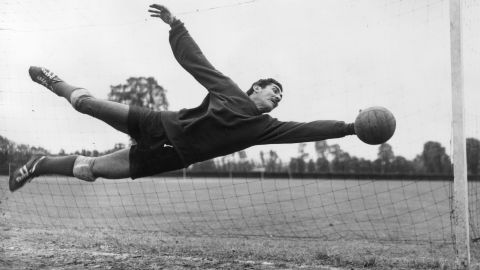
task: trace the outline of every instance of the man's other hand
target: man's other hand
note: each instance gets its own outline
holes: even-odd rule
[[[149,15],[152,17],[156,17],[160,18],[166,23],[170,25],[176,20],[174,16],[171,13],[165,6],[156,4],[153,4],[149,6],[151,8],[148,10],[151,14]]]

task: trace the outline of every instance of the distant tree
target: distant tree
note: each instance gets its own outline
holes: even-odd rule
[[[266,154],[262,151],[259,152],[260,157],[261,165],[264,169],[265,168],[266,162],[265,155]]]
[[[316,171],[320,173],[326,173],[330,172],[330,163],[328,159],[328,154],[329,148],[328,144],[326,140],[322,140],[324,141],[318,141],[314,142],[314,145],[317,156],[317,159],[315,163]]]
[[[414,173],[421,174],[426,172],[426,168],[424,163],[425,163],[423,159],[422,154],[417,154],[419,155],[416,155],[412,162]]]
[[[372,163],[372,172],[378,174],[382,173],[382,163],[380,159],[375,159]]]
[[[301,159],[292,157],[290,160],[288,167],[289,167],[289,171],[295,173],[303,173],[305,170],[305,162]]]
[[[300,173],[305,173],[307,168],[307,164],[304,159],[298,158],[298,157],[296,158],[291,158],[289,165],[289,168],[291,172]]]
[[[328,145],[326,140],[322,140],[324,141],[317,141],[314,143],[315,149],[317,156],[317,158],[327,158],[328,150]]]
[[[125,143],[115,143],[113,147],[113,148],[106,150],[102,152],[99,152],[98,151],[94,150],[91,152],[92,156],[96,156],[97,152],[98,152],[98,155],[99,156],[104,155],[115,152],[122,149],[125,149],[126,147]],[[79,154],[78,150],[77,152],[76,150],[76,154]]]
[[[328,149],[329,154],[332,155],[333,158],[331,162],[331,171],[334,172],[350,172],[349,165],[351,158],[349,154],[349,153],[343,151],[338,144],[334,144],[329,146]]]
[[[332,144],[334,145],[329,145],[328,148],[327,153],[332,156],[332,158],[338,157],[340,156],[344,153],[343,151],[338,144]]]
[[[233,159],[232,154],[224,156],[222,156],[217,158],[216,161],[216,166],[217,170],[224,172],[231,172],[233,168],[232,167],[232,163],[231,165],[230,159]]]
[[[330,172],[330,164],[327,158],[325,157],[318,157],[316,161],[316,168],[317,172],[322,173],[326,173]]]
[[[265,161],[265,171],[268,172],[279,172],[281,169],[281,161],[276,151],[270,149],[268,158]]]
[[[107,99],[129,105],[134,105],[148,108],[157,111],[169,110],[168,109],[169,104],[166,95],[166,90],[161,86],[157,82],[153,77],[131,77],[127,79],[127,83],[111,86],[111,90]]]
[[[300,173],[305,173],[307,169],[307,163],[306,161],[309,155],[305,150],[306,149],[307,143],[299,143],[298,146],[297,168],[297,172]]]
[[[92,156],[92,152],[90,150],[82,149],[81,151],[81,155],[84,156]]]
[[[480,163],[480,140],[479,140],[475,138],[467,138],[466,143],[467,160],[467,164],[468,172],[471,174],[477,175],[479,173]]]
[[[307,143],[299,143],[298,146],[298,157],[303,159],[307,159],[309,155],[305,150],[306,149]]]
[[[14,152],[14,144],[6,138],[1,136],[0,137],[0,164],[7,164],[10,158],[10,157]]]
[[[331,164],[332,172],[336,172],[341,173],[350,172],[350,167],[351,158],[348,152],[342,152],[334,158],[331,162]]]
[[[253,168],[253,164],[248,160],[248,156],[246,152],[247,151],[242,150],[236,153],[239,158],[239,160],[236,165],[236,171],[243,171],[241,172],[251,171]]]
[[[245,150],[241,150],[237,152],[238,155],[241,160],[249,159],[248,158],[248,156]]]
[[[396,173],[409,174],[414,172],[415,170],[413,165],[411,161],[408,160],[402,156],[395,156],[395,157],[390,166],[390,172],[392,173]]]
[[[358,164],[357,171],[355,172],[360,173],[369,174],[373,173],[373,165],[371,161],[363,158],[361,158],[358,160]]]
[[[307,164],[307,169],[306,169],[308,173],[312,173],[316,172],[316,168],[315,163],[313,160],[314,159],[310,159]]]
[[[220,157],[216,159],[218,164],[217,163],[216,169],[220,171],[233,173],[231,172],[241,172],[250,171],[254,168],[253,164],[248,159],[247,153],[243,150],[224,156]]]
[[[425,169],[425,173],[451,173],[452,169],[451,168],[451,164],[449,156],[446,153],[445,148],[441,146],[440,142],[429,141],[424,144],[423,151],[421,155]]]
[[[354,156],[350,156],[349,154],[350,158],[348,160],[344,170],[344,172],[349,173],[358,173],[360,170],[360,162],[359,158],[358,158]]]
[[[395,158],[395,156],[392,147],[388,143],[384,143],[379,146],[377,157],[377,158],[379,165],[379,171],[380,173],[384,173],[389,172],[389,169],[391,164]]]

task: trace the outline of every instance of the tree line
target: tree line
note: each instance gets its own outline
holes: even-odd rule
[[[189,169],[193,171],[205,172],[212,171],[227,172],[231,171],[236,172],[262,171],[276,173],[286,172],[291,173],[300,173],[363,174],[373,174],[432,175],[449,175],[453,173],[453,166],[451,160],[445,149],[439,142],[429,141],[423,145],[423,150],[412,159],[408,159],[400,155],[395,155],[392,146],[387,143],[379,145],[376,159],[372,160],[354,156],[345,151],[337,144],[328,145],[328,141],[319,141],[314,143],[316,157],[310,157],[306,150],[307,143],[298,143],[298,153],[296,157],[291,157],[285,161],[281,159],[278,153],[274,150],[259,153],[259,161],[248,159],[244,151],[239,152],[223,157],[194,164]],[[468,173],[472,175],[478,175],[480,168],[480,140],[473,138],[466,139],[467,147],[467,163]]]
[[[309,173],[374,174],[398,174],[409,175],[440,174],[444,175],[452,174],[452,162],[444,147],[439,142],[429,141],[424,144],[422,152],[417,155],[412,159],[408,159],[400,155],[395,155],[392,146],[387,143],[379,145],[376,159],[372,160],[354,156],[345,151],[337,144],[328,144],[328,141],[314,142],[315,152],[315,157],[311,157],[306,151],[307,143],[298,144],[298,154],[284,161],[275,150],[260,151],[258,157],[249,157],[246,151],[241,151],[225,156],[193,164],[186,170],[193,172],[251,172],[256,171],[276,173]],[[110,149],[105,151],[89,150],[84,149],[68,153],[62,149],[57,153],[52,153],[41,147],[18,144],[0,135],[0,172],[7,175],[9,163],[15,167],[25,163],[33,155],[54,155],[59,156],[70,155],[99,156],[123,149],[128,146],[122,143],[117,143]],[[472,175],[478,175],[480,168],[480,140],[473,138],[467,138],[467,163],[468,173]]]

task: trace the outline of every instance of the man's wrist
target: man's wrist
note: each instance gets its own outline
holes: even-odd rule
[[[178,20],[176,17],[172,16],[170,19],[168,24],[173,27],[176,23]]]
[[[347,124],[346,125],[346,135],[354,135],[356,134],[355,130],[354,123],[349,123]]]
[[[174,17],[173,17],[170,23],[169,24],[172,31],[174,29],[181,25],[183,25],[182,21]]]

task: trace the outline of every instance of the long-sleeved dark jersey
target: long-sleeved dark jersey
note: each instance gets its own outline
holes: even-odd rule
[[[175,57],[182,67],[210,92],[198,107],[189,109],[183,109],[177,112],[173,111],[162,112],[161,119],[168,137],[186,166],[193,163],[228,154],[256,145],[270,144],[295,143],[322,140],[341,137],[350,134],[344,121],[325,120],[305,123],[299,122],[282,122],[266,114],[262,114],[248,95],[239,88],[236,83],[213,67],[205,57],[181,21],[176,21],[172,26],[169,39]]]

